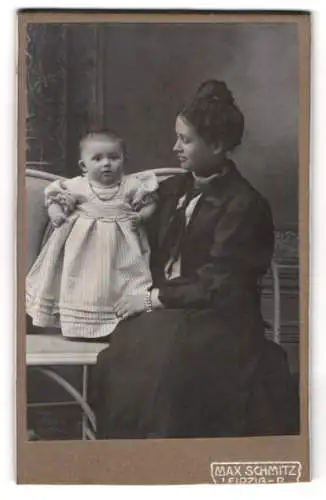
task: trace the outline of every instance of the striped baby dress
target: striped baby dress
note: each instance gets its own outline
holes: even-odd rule
[[[45,192],[55,194],[68,202],[66,206],[70,208],[70,214],[64,224],[54,230],[28,274],[26,281],[26,308],[35,325],[43,327],[50,326],[61,328],[62,334],[67,337],[98,338],[108,335],[114,330],[120,320],[113,311],[113,305],[125,294],[134,294],[143,293],[151,286],[152,281],[149,264],[150,251],[145,231],[137,221],[138,217],[134,207],[143,206],[152,201],[158,186],[156,176],[152,173],[144,172],[123,177],[119,185],[95,190],[84,176],[52,183]]]

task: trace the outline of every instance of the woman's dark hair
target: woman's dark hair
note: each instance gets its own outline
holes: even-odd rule
[[[240,144],[242,139],[244,128],[244,118],[242,113],[235,103],[232,93],[224,82],[215,80],[209,80],[204,82],[200,85],[191,102],[181,111],[180,116],[185,118],[196,130],[199,135],[209,144],[221,144],[226,151],[230,151]]]

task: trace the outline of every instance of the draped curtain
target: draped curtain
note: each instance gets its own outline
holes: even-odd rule
[[[66,176],[72,176],[78,174],[78,143],[81,135],[93,127],[100,127],[104,124],[103,101],[103,55],[102,26],[93,24],[83,25],[71,25],[48,23],[29,24],[27,31],[26,68],[27,111],[26,128],[27,166]]]

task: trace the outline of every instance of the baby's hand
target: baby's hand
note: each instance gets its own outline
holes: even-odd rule
[[[147,205],[147,206],[142,207],[138,212],[139,217],[141,221],[145,220],[151,217],[155,211],[156,207],[156,204],[152,202],[152,203]]]
[[[131,223],[133,231],[138,231],[139,226],[141,222],[141,218],[138,213],[134,213],[133,217],[131,221]]]
[[[67,218],[63,213],[61,214],[59,214],[53,218],[51,218],[52,225],[56,228],[60,227],[65,221],[66,223]]]
[[[67,219],[67,218],[62,209],[60,205],[56,203],[51,203],[51,204],[48,208],[48,214],[51,221],[52,225],[56,228],[60,227]]]

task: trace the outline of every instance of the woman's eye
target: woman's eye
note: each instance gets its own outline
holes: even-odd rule
[[[179,140],[184,144],[189,144],[191,142],[189,138],[190,137],[184,136],[179,136],[178,139]]]

